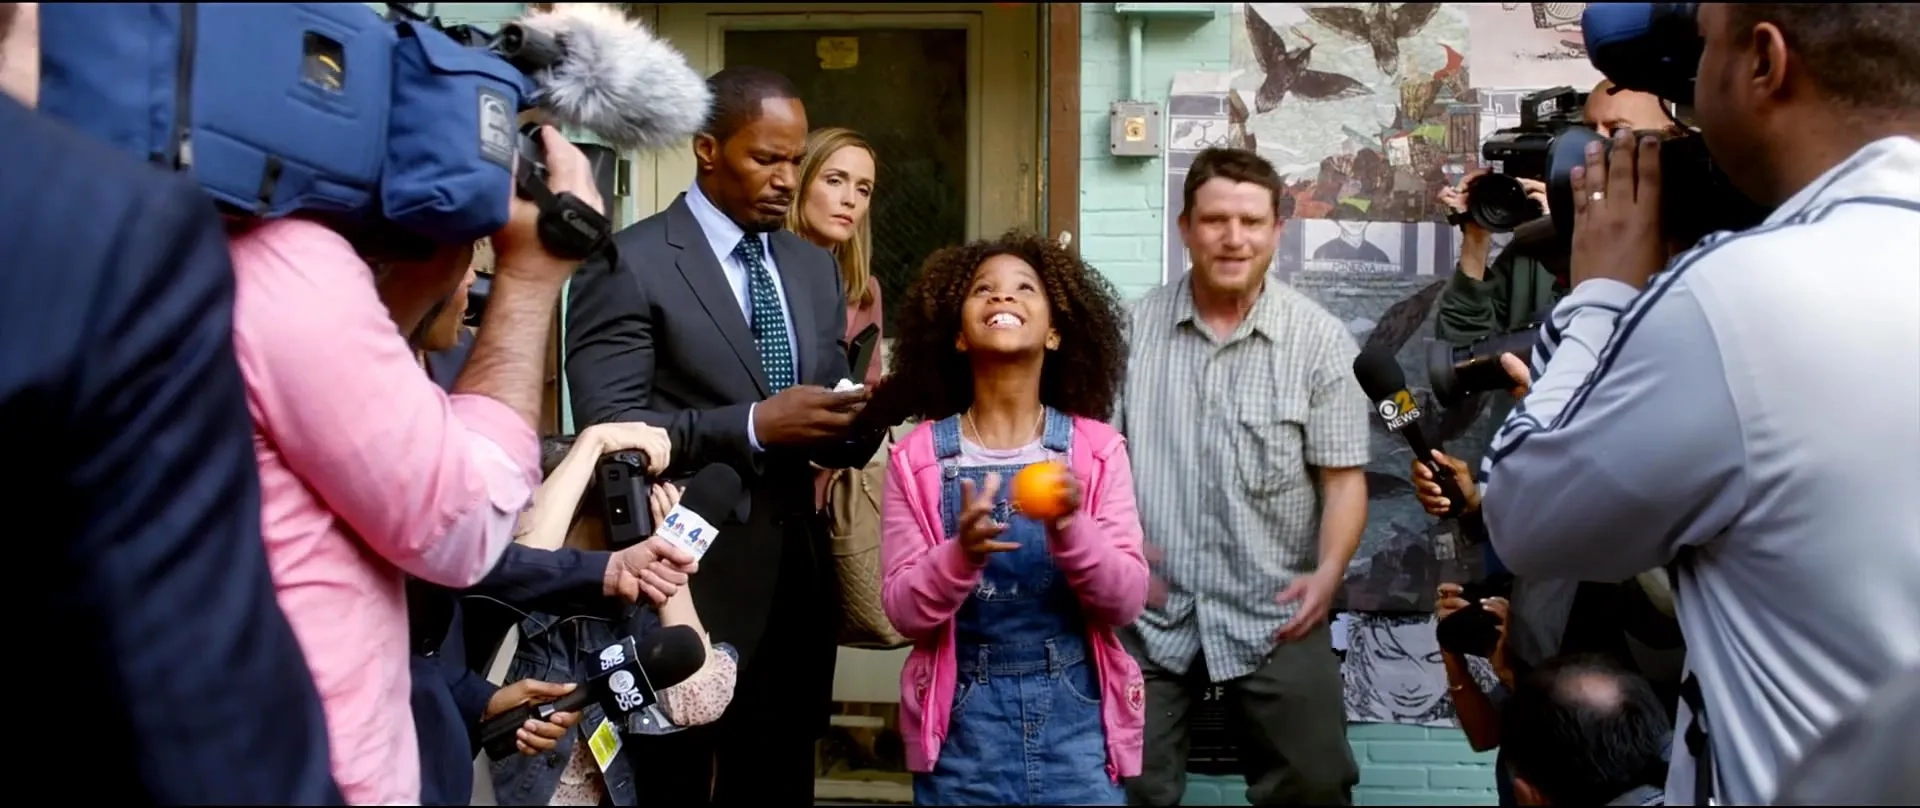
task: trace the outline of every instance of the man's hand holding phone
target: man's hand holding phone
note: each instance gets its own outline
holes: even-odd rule
[[[816,385],[794,385],[759,403],[753,410],[755,436],[763,447],[782,447],[801,446],[845,438],[870,394],[864,387],[838,392]]]

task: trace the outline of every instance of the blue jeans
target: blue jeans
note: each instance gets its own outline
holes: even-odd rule
[[[1002,644],[962,651],[949,731],[932,773],[915,775],[914,793],[916,805],[1124,805],[1125,791],[1107,775],[1107,755],[1096,674],[1082,644],[1047,641],[1038,643]]]

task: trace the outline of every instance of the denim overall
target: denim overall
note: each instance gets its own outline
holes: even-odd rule
[[[955,537],[962,504],[961,479],[971,479],[979,487],[988,474],[998,473],[1003,482],[993,518],[1008,527],[998,540],[1020,544],[1017,550],[991,554],[976,589],[954,617],[957,637],[957,680],[947,737],[942,744],[933,773],[915,775],[915,802],[920,805],[1122,805],[1125,792],[1109,778],[1099,685],[1077,596],[1054,565],[1043,524],[1011,512],[1006,483],[1020,466],[962,467],[958,416],[935,423],[933,437],[943,476],[942,516],[948,538]],[[1070,455],[1072,418],[1049,408],[1042,443],[1047,450]]]

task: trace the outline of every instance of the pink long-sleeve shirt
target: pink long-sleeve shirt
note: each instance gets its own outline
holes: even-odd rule
[[[421,370],[374,289],[371,270],[342,237],[317,223],[280,219],[235,237],[230,248],[236,273],[235,344],[255,427],[254,447],[261,475],[263,536],[280,604],[294,627],[325,706],[334,775],[348,801],[355,804],[419,804],[418,748],[410,709],[409,640],[404,584],[406,574],[449,587],[467,587],[482,579],[510,543],[513,523],[539,483],[539,443],[531,426],[509,407],[485,396],[444,394]]]

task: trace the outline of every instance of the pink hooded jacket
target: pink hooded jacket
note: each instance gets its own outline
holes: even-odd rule
[[[952,619],[972,593],[984,566],[969,559],[957,543],[945,541],[941,511],[942,469],[934,448],[931,423],[921,423],[892,449],[882,513],[883,607],[893,626],[916,643],[903,667],[900,718],[908,769],[931,773],[946,735],[957,681],[956,636]],[[1053,540],[1054,561],[1078,594],[1089,628],[1089,646],[1102,688],[1101,707],[1108,752],[1107,773],[1116,780],[1140,773],[1145,715],[1144,684],[1138,665],[1121,644],[1115,630],[1132,622],[1145,607],[1149,577],[1124,438],[1108,424],[1075,416],[1070,466],[1082,490],[1081,510]]]

